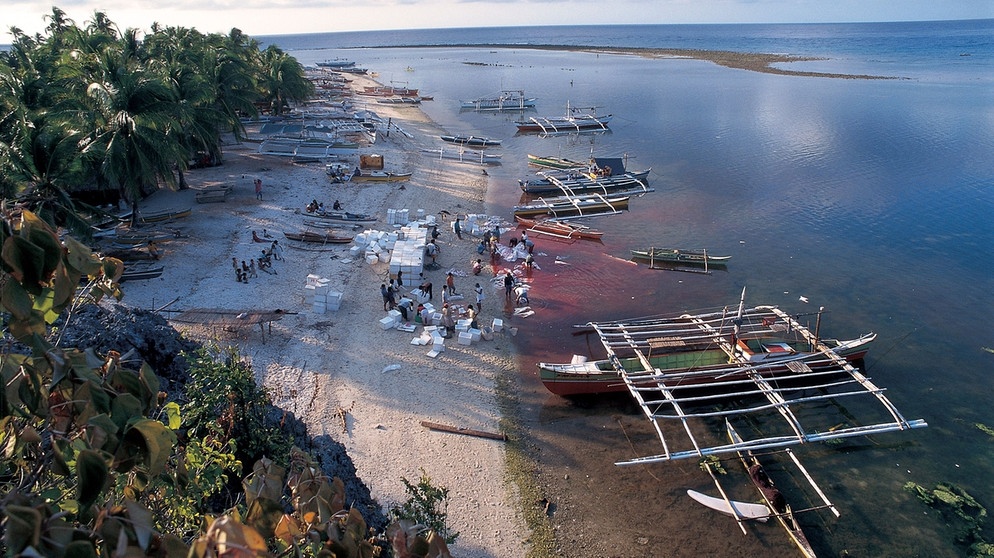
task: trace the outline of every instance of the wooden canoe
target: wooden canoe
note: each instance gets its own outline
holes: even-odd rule
[[[140,215],[139,222],[146,223],[159,222],[163,222],[186,217],[192,214],[192,207],[180,210],[172,210]]]
[[[362,171],[362,174],[357,175],[353,174],[349,180],[352,182],[394,182],[410,180],[412,173],[397,173],[382,171]]]
[[[311,243],[326,244],[346,244],[352,242],[355,236],[341,236],[333,234],[322,234],[306,231],[298,233],[284,232],[284,236],[289,240]]]

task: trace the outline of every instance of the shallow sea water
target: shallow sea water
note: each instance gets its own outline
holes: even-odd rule
[[[989,85],[991,46],[970,38],[960,53],[953,36],[938,51],[911,58],[890,42],[886,53],[840,52],[838,36],[823,39],[828,60],[801,63],[798,69],[878,74],[911,79],[857,80],[779,76],[722,68],[708,62],[518,49],[454,48],[292,50],[304,64],[341,56],[378,71],[380,82],[405,83],[435,97],[422,110],[451,133],[483,135],[503,139],[503,164],[490,168],[489,212],[508,216],[521,195],[516,181],[529,175],[525,154],[628,156],[631,169],[651,167],[650,184],[657,191],[632,201],[630,212],[589,221],[606,232],[602,243],[536,240],[539,269],[532,274],[534,317],[517,321],[522,411],[546,487],[558,499],[554,520],[562,524],[563,556],[695,556],[796,555],[779,528],[756,525],[745,538],[734,523],[689,501],[686,488],[714,493],[709,478],[691,461],[618,468],[613,462],[659,452],[659,441],[628,397],[568,401],[547,393],[537,380],[535,362],[566,360],[600,346],[593,337],[572,334],[576,323],[735,304],[744,286],[748,305],[773,304],[801,314],[825,306],[824,332],[844,338],[875,330],[879,335],[866,361],[866,372],[909,419],[925,418],[929,428],[794,450],[843,515],[838,520],[823,512],[805,514],[802,521],[819,554],[862,556],[960,556],[965,551],[952,542],[955,528],[901,487],[909,480],[929,487],[944,481],[960,485],[986,506],[993,506],[994,442],[976,424],[994,425],[990,410],[994,356],[981,349],[994,346],[990,317],[994,312],[994,101]],[[547,138],[515,135],[514,116],[459,112],[459,101],[490,94],[502,89],[522,89],[539,100],[538,115],[560,115],[568,102],[616,115],[607,134]],[[706,275],[651,270],[625,262],[630,249],[649,245],[700,248],[733,255],[727,270]],[[748,480],[731,465],[723,486],[749,490]],[[818,41],[808,38],[805,53],[818,52]],[[910,45],[921,37],[917,29],[903,39]]]

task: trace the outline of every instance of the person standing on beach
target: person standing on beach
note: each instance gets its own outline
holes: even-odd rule
[[[461,217],[457,216],[453,224],[453,229],[458,238],[458,239],[462,239],[461,232]]]
[[[482,301],[485,297],[483,289],[480,284],[481,283],[476,283],[474,289],[476,293],[476,302],[477,312],[482,312]]]
[[[383,301],[383,305],[384,311],[388,310],[389,299],[389,295],[388,290],[386,284],[381,284],[381,294]]]
[[[262,201],[262,182],[260,178],[256,178],[254,182],[256,199]]]
[[[456,293],[454,285],[454,276],[451,271],[447,273],[446,282],[446,286],[449,295],[455,295]]]
[[[397,284],[398,290],[402,290],[403,284],[402,274],[404,273],[400,269],[397,273]]]
[[[249,262],[249,277],[252,278],[257,278],[257,272],[254,259],[250,259]]]
[[[514,280],[513,276],[509,270],[505,273],[504,282],[505,292],[506,298],[510,298],[514,285]]]
[[[271,251],[273,258],[278,261],[284,261],[283,250],[282,246],[278,244],[278,240],[274,240],[271,247]]]

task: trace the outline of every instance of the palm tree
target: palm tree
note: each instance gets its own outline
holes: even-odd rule
[[[314,84],[307,79],[303,68],[297,60],[274,45],[269,45],[262,54],[263,74],[260,81],[264,97],[269,104],[272,114],[279,115],[289,108],[289,103],[295,101],[304,101],[314,94]]]
[[[160,179],[170,185],[174,185],[173,166],[184,161],[184,144],[176,125],[180,118],[179,97],[174,84],[157,72],[153,65],[143,63],[138,59],[134,30],[129,30],[116,48],[105,51],[101,58],[100,73],[91,77],[85,88],[87,100],[91,103],[94,126],[91,140],[84,143],[83,153],[99,162],[100,173],[130,201],[132,206],[132,225],[138,222],[138,202],[142,196],[154,190]]]

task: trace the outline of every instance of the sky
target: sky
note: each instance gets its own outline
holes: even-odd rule
[[[808,23],[908,21],[994,18],[994,0],[610,0],[342,0],[65,0],[61,2],[47,2],[40,0],[0,0],[0,44],[11,43],[10,27],[15,27],[30,35],[44,31],[52,6],[57,6],[80,26],[85,26],[97,11],[103,11],[120,29],[133,28],[148,30],[155,21],[163,26],[191,27],[206,33],[228,33],[234,26],[251,36],[346,31],[540,25],[708,23]]]

